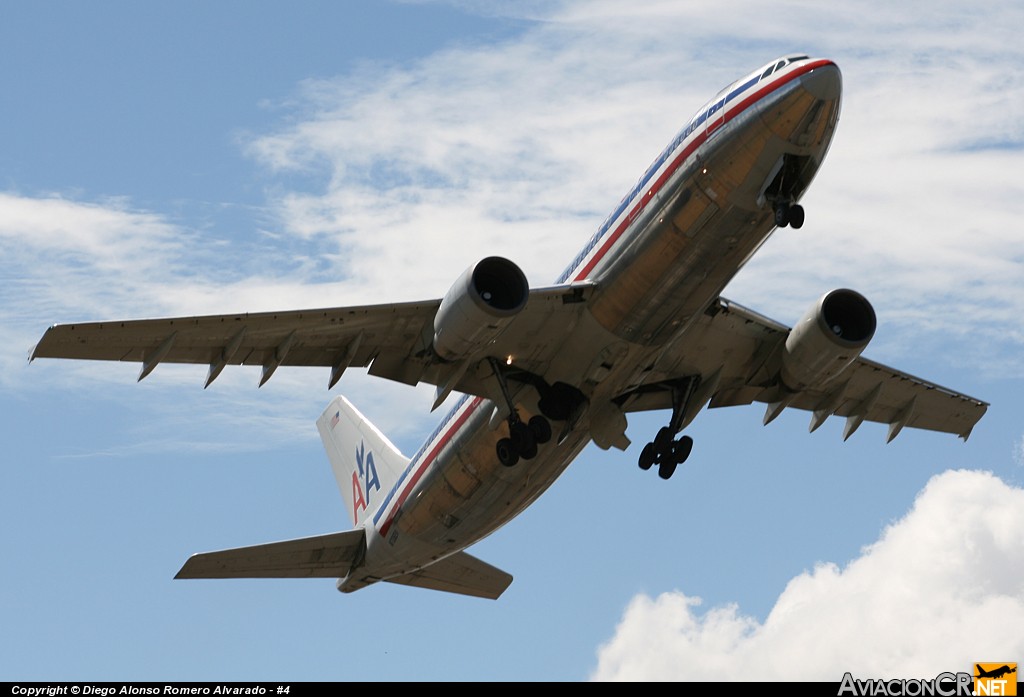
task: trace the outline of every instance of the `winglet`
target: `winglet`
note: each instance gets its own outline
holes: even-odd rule
[[[977,423],[977,421],[973,424],[962,433],[958,434],[961,439],[966,443],[974,428]],[[988,406],[986,403],[982,408],[981,416],[978,417],[979,421],[982,415],[984,415],[987,410]]]

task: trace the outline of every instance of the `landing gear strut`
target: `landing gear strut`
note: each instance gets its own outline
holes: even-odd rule
[[[673,407],[669,425],[660,429],[652,442],[645,445],[639,457],[638,463],[641,469],[648,470],[654,465],[658,465],[658,474],[663,479],[670,479],[679,464],[684,463],[691,453],[694,441],[688,436],[683,436],[674,441],[674,436],[681,429],[686,405],[697,386],[700,378],[692,377],[671,385]]]
[[[500,439],[496,445],[496,455],[503,466],[510,467],[516,465],[520,459],[529,460],[537,456],[538,446],[550,441],[552,434],[550,422],[542,415],[535,415],[526,422],[522,421],[511,397],[505,377],[496,359],[489,358],[492,370],[499,384],[503,397],[509,410],[508,422],[509,428],[509,437]]]

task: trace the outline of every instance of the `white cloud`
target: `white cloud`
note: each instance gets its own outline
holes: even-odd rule
[[[556,276],[654,156],[699,105],[728,81],[780,54],[803,50],[836,58],[845,74],[844,113],[832,152],[807,198],[808,226],[777,234],[728,291],[735,299],[791,323],[824,290],[842,285],[859,288],[880,310],[889,355],[909,352],[922,331],[934,331],[953,354],[981,355],[980,370],[1023,375],[1024,262],[1017,233],[1024,210],[1024,183],[1016,174],[1024,164],[1024,85],[1011,79],[1024,55],[1012,28],[1024,22],[1024,13],[1017,3],[999,2],[969,9],[952,2],[919,7],[878,2],[852,9],[799,2],[782,3],[766,14],[759,3],[737,2],[725,14],[718,8],[657,1],[638,8],[611,2],[568,3],[530,8],[531,28],[500,44],[459,46],[405,66],[370,66],[348,75],[304,83],[292,105],[289,124],[252,141],[249,152],[275,171],[320,175],[322,190],[281,190],[276,197],[282,226],[295,236],[326,240],[336,276],[348,278],[352,295],[396,299],[441,293],[462,268],[486,254],[501,253],[521,263],[533,283],[546,283]],[[776,37],[808,36],[799,44]]]
[[[1011,487],[989,473],[962,470],[946,472],[933,478],[919,495],[909,514],[886,529],[879,540],[843,569],[825,563],[792,579],[763,623],[731,604],[699,612],[700,600],[676,591],[653,598],[641,594],[631,601],[612,639],[599,649],[595,680],[839,680],[847,670],[860,678],[932,677],[942,671],[968,670],[975,660],[1015,660],[1024,654],[1024,637],[1019,630],[1024,616],[1024,489]]]
[[[209,390],[202,390],[205,369],[195,366],[162,366],[140,386],[134,385],[139,367],[107,363],[41,361],[30,367],[26,363],[30,350],[49,324],[61,322],[329,306],[352,303],[345,283],[309,283],[310,269],[285,263],[275,274],[276,254],[235,256],[232,242],[184,228],[157,213],[135,209],[125,200],[86,202],[55,196],[34,197],[0,192],[0,318],[0,383],[6,391],[86,390],[94,401],[100,394],[123,403],[143,403],[152,418],[141,421],[121,442],[102,451],[70,453],[82,457],[160,450],[211,451],[262,448],[314,437],[313,420],[330,397],[326,390],[327,371],[281,370],[267,386],[257,392],[258,368],[227,370]],[[380,385],[356,371],[344,383],[345,392],[396,438],[423,426],[430,401],[426,391],[395,385]],[[239,425],[237,415],[245,413],[246,419]]]
[[[5,253],[0,261],[10,282],[3,285],[5,305],[23,305],[30,300],[34,309],[87,312],[116,302],[112,294],[118,285],[128,285],[137,290],[179,254],[188,241],[187,232],[170,225],[156,214],[130,210],[122,201],[109,201],[104,203],[78,202],[55,196],[35,198],[0,192],[0,238]],[[112,278],[119,279],[120,283],[110,284]]]

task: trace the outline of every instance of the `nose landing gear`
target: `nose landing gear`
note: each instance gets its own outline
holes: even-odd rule
[[[796,201],[805,189],[815,169],[808,157],[785,154],[774,170],[773,178],[767,185],[763,192],[765,199],[771,203],[774,214],[774,222],[777,227],[783,228],[789,226],[798,229],[803,226],[805,217],[804,210]]]
[[[774,218],[776,226],[781,227],[791,226],[795,229],[799,229],[803,226],[805,215],[803,207],[799,204],[780,201],[774,205]]]

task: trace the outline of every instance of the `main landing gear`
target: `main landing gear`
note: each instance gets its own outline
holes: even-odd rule
[[[659,476],[664,479],[669,479],[675,471],[678,465],[684,463],[690,454],[693,446],[693,439],[688,436],[683,436],[677,440],[673,440],[673,433],[670,427],[663,427],[659,431],[653,442],[646,444],[639,458],[639,465],[641,469],[648,470],[654,465],[658,465]]]
[[[669,479],[680,464],[684,463],[692,451],[693,441],[690,436],[683,436],[678,439],[674,439],[675,434],[681,429],[686,405],[697,385],[700,378],[695,377],[683,380],[671,386],[672,394],[672,414],[669,425],[660,429],[652,442],[646,444],[640,454],[638,464],[641,469],[648,470],[654,465],[658,465],[658,474],[663,479]]]
[[[509,437],[500,439],[496,445],[496,453],[501,464],[507,467],[515,466],[520,459],[531,460],[537,455],[539,445],[549,442],[552,436],[552,429],[549,420],[540,414],[531,417],[527,423],[521,419],[509,393],[507,382],[496,360],[489,359],[494,374],[498,382],[504,399],[510,412],[508,417]]]
[[[523,422],[517,412],[513,410],[508,419],[510,436],[499,440],[496,446],[496,453],[501,464],[507,467],[515,466],[520,459],[529,460],[535,457],[538,451],[538,446],[550,441],[552,434],[550,423],[543,415],[535,415],[527,422]]]
[[[799,204],[781,201],[774,204],[774,218],[776,226],[781,227],[791,226],[795,229],[799,229],[803,226],[805,215],[803,207]]]

